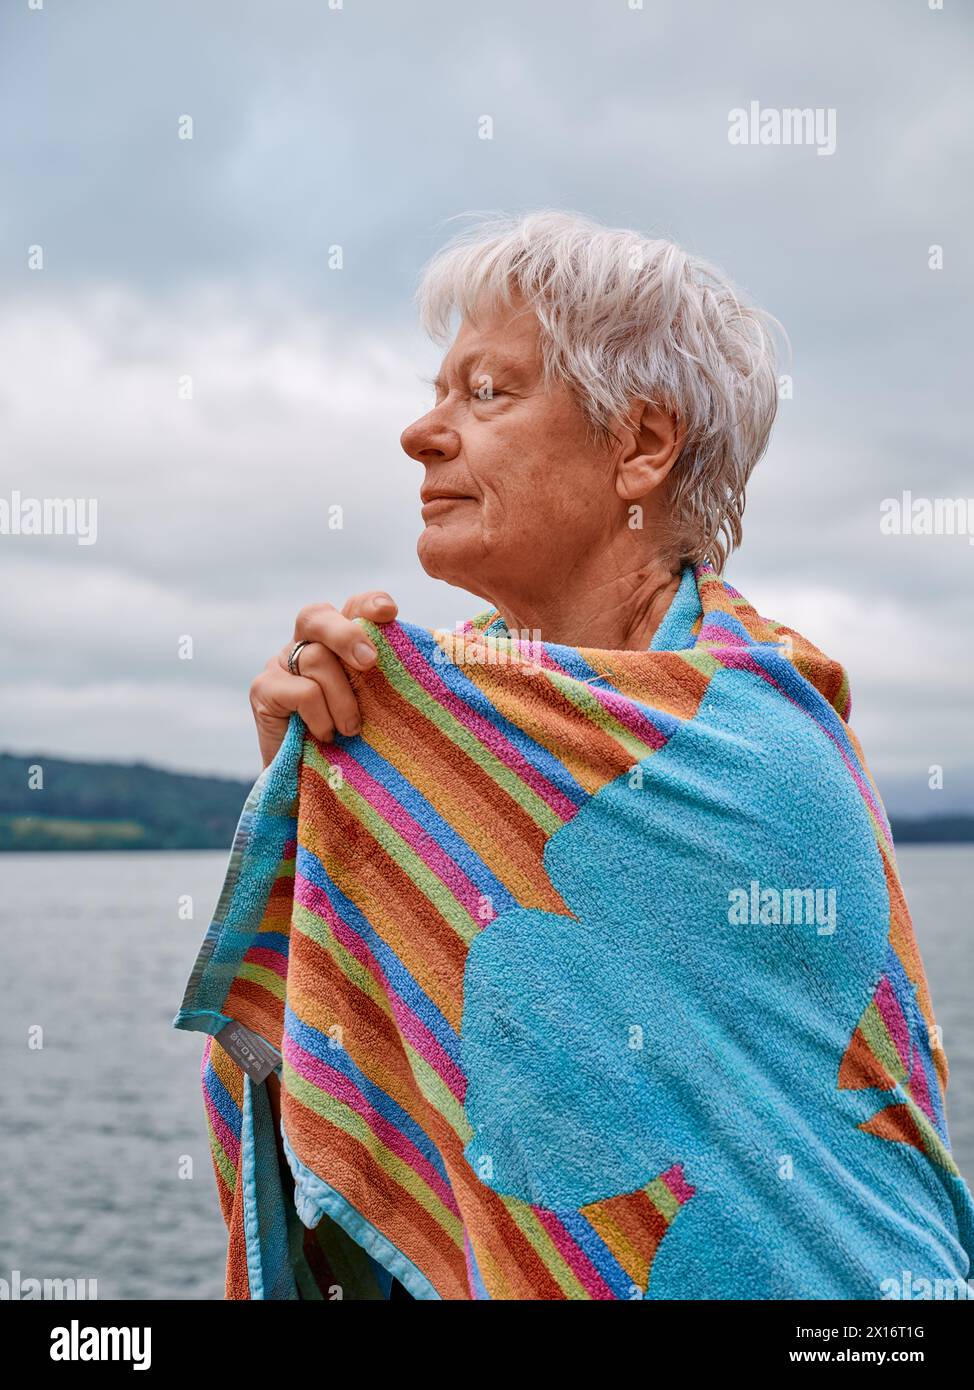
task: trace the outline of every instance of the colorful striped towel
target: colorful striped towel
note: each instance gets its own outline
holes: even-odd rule
[[[947,1069],[880,799],[850,728],[845,672],[790,629],[764,619],[710,568],[689,568],[648,652],[591,650],[518,640],[491,611],[449,634],[398,623],[366,628],[379,649],[377,666],[353,679],[363,718],[362,734],[322,746],[297,721],[245,804],[218,910],[199,955],[175,1026],[208,1032],[202,1075],[215,1171],[229,1234],[229,1298],[388,1298],[393,1275],[418,1299],[886,1298],[929,1284],[968,1297],[974,1206],[950,1152],[944,1105]],[[280,1076],[280,1133],[264,1079],[272,1067]]]

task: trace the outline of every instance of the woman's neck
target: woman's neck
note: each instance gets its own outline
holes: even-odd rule
[[[501,596],[490,599],[510,629],[553,644],[613,650],[646,650],[678,590],[682,572],[680,564],[660,559],[607,573],[604,556],[598,566],[583,565],[568,575],[560,575],[542,594]]]

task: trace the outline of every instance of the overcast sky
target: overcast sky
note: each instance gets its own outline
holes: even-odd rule
[[[81,547],[72,536],[0,537],[0,748],[253,776],[258,765],[246,693],[252,676],[287,638],[298,606],[373,586],[389,589],[410,621],[448,625],[486,605],[424,577],[416,559],[419,467],[399,450],[400,430],[430,404],[427,376],[440,358],[416,326],[412,299],[419,270],[463,211],[564,208],[675,240],[720,265],[788,329],[795,397],[782,403],[772,445],[751,481],[743,547],[727,574],[763,611],[799,628],[850,669],[855,726],[891,809],[922,814],[974,806],[974,742],[970,730],[973,549],[966,536],[882,536],[879,503],[898,494],[974,498],[970,464],[972,16],[958,0],[931,11],[927,0],[713,0],[497,0],[344,0],[142,0],[6,0],[0,19],[2,202],[0,206],[0,495],[97,498],[98,543]],[[728,143],[728,113],[755,100],[766,107],[835,109],[836,151]],[[344,506],[345,530],[327,529],[328,506]],[[927,790],[930,765],[944,766],[944,790]],[[493,117],[494,139],[477,138],[481,116]],[[177,657],[182,635],[193,637],[193,660]],[[329,269],[331,246],[343,247],[343,269]],[[28,268],[29,248],[40,246],[44,269]],[[943,269],[928,268],[933,245],[943,246]],[[194,138],[178,139],[180,118],[189,115]]]

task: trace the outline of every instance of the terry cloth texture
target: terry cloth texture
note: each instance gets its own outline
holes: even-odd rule
[[[850,727],[845,672],[792,630],[763,618],[709,567],[688,569],[649,651],[589,650],[518,640],[491,611],[450,634],[398,623],[364,626],[379,650],[377,666],[353,679],[364,723],[360,735],[321,745],[297,721],[244,807],[223,892],[175,1025],[207,1032],[202,1083],[219,1192],[229,1231],[228,1298],[388,1298],[393,1277],[418,1299],[886,1298],[924,1278],[966,1298],[974,1240],[974,1205],[951,1155],[944,1108],[947,1068],[880,798]],[[279,1137],[261,1071],[217,1035],[231,1022],[276,1064],[282,1100]]]

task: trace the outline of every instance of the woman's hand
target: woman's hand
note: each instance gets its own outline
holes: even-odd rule
[[[351,597],[340,612],[330,603],[311,604],[301,610],[295,622],[293,639],[271,658],[250,687],[250,702],[256,724],[261,755],[265,767],[272,761],[284,738],[291,713],[297,711],[314,737],[328,743],[337,732],[353,736],[361,727],[356,699],[338,658],[360,672],[368,669],[376,659],[376,650],[354,618],[361,616],[379,624],[393,620],[398,612],[397,603],[385,592],[372,591]],[[298,656],[299,675],[290,674],[287,659],[296,642],[307,641]]]

